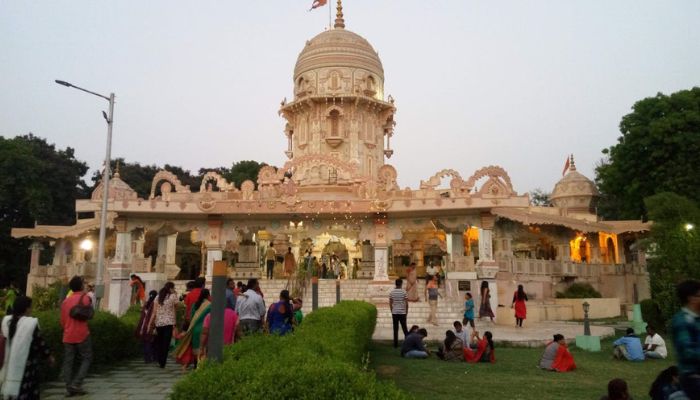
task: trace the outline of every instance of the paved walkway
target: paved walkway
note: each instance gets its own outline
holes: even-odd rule
[[[173,385],[183,376],[179,365],[169,360],[165,369],[161,369],[155,364],[146,364],[141,360],[134,360],[119,365],[109,370],[99,374],[89,374],[83,385],[88,394],[74,398],[84,400],[136,400],[165,400],[172,392]],[[41,398],[45,400],[64,399],[66,393],[65,384],[61,382],[50,382],[41,394]]]

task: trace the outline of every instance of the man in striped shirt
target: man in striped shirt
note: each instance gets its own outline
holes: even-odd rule
[[[408,302],[407,293],[402,287],[403,279],[396,279],[395,283],[396,287],[390,293],[389,298],[390,308],[392,315],[394,348],[398,348],[398,327],[400,322],[405,337],[408,334],[407,323]]]

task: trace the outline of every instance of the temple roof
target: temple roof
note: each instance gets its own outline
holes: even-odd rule
[[[11,231],[11,236],[16,239],[32,237],[33,238],[49,238],[58,239],[72,237],[77,237],[88,231],[98,229],[100,226],[100,219],[96,217],[94,218],[78,220],[76,224],[71,226],[41,225],[37,225],[33,228],[13,228]],[[107,220],[107,225],[111,227],[114,216],[109,213]]]
[[[651,226],[651,222],[631,221],[604,221],[596,222],[559,215],[548,214],[527,209],[507,208],[492,208],[491,213],[497,216],[520,222],[527,225],[531,224],[540,225],[558,225],[567,227],[582,232],[605,232],[618,234],[628,232],[644,232],[649,230]]]

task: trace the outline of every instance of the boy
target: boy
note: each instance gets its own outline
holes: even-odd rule
[[[467,292],[465,295],[465,307],[464,316],[462,324],[465,326],[468,324],[471,326],[472,330],[475,329],[474,316],[474,302],[471,293]]]

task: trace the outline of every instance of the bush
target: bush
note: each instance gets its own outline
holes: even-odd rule
[[[111,365],[122,360],[134,357],[140,353],[140,344],[135,337],[136,324],[138,323],[138,317],[134,318],[134,312],[128,313],[123,317],[119,318],[109,312],[97,311],[93,319],[89,323],[93,352],[93,360],[92,365],[97,368]],[[42,335],[51,350],[51,354],[57,359],[56,368],[45,368],[44,372],[47,379],[56,379],[60,372],[63,354],[63,333],[60,323],[60,310],[34,312],[34,314],[39,320],[39,324]]]
[[[654,300],[650,299],[645,299],[640,302],[640,306],[643,320],[656,329],[656,331],[662,332],[666,331],[666,321],[664,317],[660,306]]]
[[[379,382],[373,372],[362,372],[363,359],[366,355],[376,321],[377,309],[369,303],[353,301],[343,302],[331,308],[323,308],[310,314],[293,334],[282,337],[258,335],[246,338],[224,350],[224,363],[218,364],[208,362],[176,384],[171,399],[214,398],[228,399],[241,398],[257,399],[280,398],[311,399],[333,398],[338,399],[365,398],[400,399],[407,397],[391,383]]]
[[[601,294],[596,290],[589,284],[585,283],[574,283],[562,292],[556,292],[556,298],[573,298],[577,299],[582,298],[602,298]]]
[[[48,311],[60,308],[61,300],[61,293],[63,288],[61,282],[55,282],[47,287],[43,287],[36,285],[33,287],[32,298],[32,309],[35,311]]]

